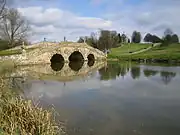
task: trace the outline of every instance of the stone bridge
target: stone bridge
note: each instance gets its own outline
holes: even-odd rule
[[[25,46],[23,50],[22,49],[22,54],[12,57],[16,64],[22,65],[33,64],[37,64],[43,63],[45,64],[53,62],[51,61],[56,61],[60,62],[61,61],[68,62],[73,60],[77,58],[81,58],[86,61],[89,60],[104,60],[106,59],[106,55],[102,52],[101,51],[90,46],[84,43],[55,43],[43,42],[41,43],[29,46]]]

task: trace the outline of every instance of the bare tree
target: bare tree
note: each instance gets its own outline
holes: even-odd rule
[[[6,3],[6,0],[0,0],[0,19],[4,18],[3,17],[5,7]]]
[[[23,17],[21,15],[18,11],[19,10],[15,9],[11,8],[12,9],[8,9],[5,11],[5,15],[2,20],[0,25],[1,33],[0,33],[2,38],[8,41],[9,41],[9,45],[11,46],[8,47],[14,47],[16,41],[20,41],[21,39],[21,41],[26,38],[30,29],[30,28],[26,19]]]

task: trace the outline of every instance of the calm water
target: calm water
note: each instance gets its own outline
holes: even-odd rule
[[[131,63],[111,63],[113,62],[105,64],[91,63],[70,64],[65,66],[60,64],[54,65],[43,65],[39,66],[18,68],[11,76],[15,76],[10,81],[14,88],[19,87],[24,90],[20,92],[20,93],[31,99],[35,102],[39,102],[43,107],[48,108],[54,106],[56,110],[60,113],[60,119],[66,123],[67,129],[69,135],[180,135],[180,67],[176,66],[144,65],[135,65]]]

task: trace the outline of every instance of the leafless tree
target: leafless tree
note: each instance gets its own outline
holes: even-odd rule
[[[6,0],[0,0],[0,19],[2,19],[4,14],[5,4],[6,6]]]
[[[21,41],[27,37],[28,35],[28,33],[30,29],[29,25],[26,19],[22,16],[21,15],[18,11],[17,9],[11,8],[10,9],[6,9],[5,11],[5,15],[2,19],[2,20],[0,24],[0,30],[1,28],[0,36],[4,39],[8,41],[9,41],[9,45],[11,46],[8,47],[14,47],[16,41],[20,41],[21,39]]]

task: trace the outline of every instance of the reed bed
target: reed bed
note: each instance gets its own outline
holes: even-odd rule
[[[46,110],[38,106],[33,104],[32,101],[24,99],[14,93],[9,89],[8,89],[6,84],[0,77],[0,134],[6,135],[61,135],[65,134],[63,125],[61,124],[56,122],[55,119],[54,115],[52,110]]]

